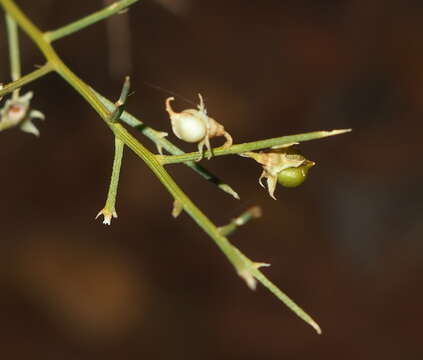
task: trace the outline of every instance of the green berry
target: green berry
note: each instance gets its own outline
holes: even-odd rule
[[[292,188],[300,186],[303,183],[307,177],[308,169],[309,171],[309,166],[305,165],[300,166],[295,168],[293,167],[282,170],[278,175],[278,180],[279,184],[285,187]]]

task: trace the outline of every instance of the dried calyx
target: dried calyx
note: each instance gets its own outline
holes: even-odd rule
[[[283,187],[296,187],[302,184],[306,179],[308,171],[315,163],[308,160],[296,150],[292,148],[293,143],[279,147],[276,147],[269,150],[256,153],[257,152],[248,152],[241,154],[241,156],[248,157],[253,159],[262,165],[263,171],[259,179],[259,184],[263,187],[265,187],[262,182],[263,178],[265,178],[267,182],[267,188],[270,196],[275,200],[274,192],[278,181]]]
[[[231,135],[225,131],[224,127],[215,120],[207,115],[207,112],[201,94],[198,94],[200,101],[197,109],[187,109],[180,112],[175,112],[169,103],[175,99],[172,97],[166,98],[166,110],[170,116],[173,133],[181,140],[192,143],[198,143],[198,150],[200,153],[200,157],[197,161],[202,160],[204,144],[209,152],[208,158],[210,159],[212,155],[210,142],[210,138],[224,136],[226,141],[223,147],[226,148],[231,146],[233,142]]]

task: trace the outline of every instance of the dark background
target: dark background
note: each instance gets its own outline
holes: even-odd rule
[[[82,78],[110,98],[117,98],[124,75],[131,74],[134,92],[127,109],[153,127],[170,132],[164,101],[168,94],[145,84],[151,83],[180,94],[175,103],[177,110],[191,107],[181,97],[197,102],[197,92],[203,93],[210,114],[225,125],[237,143],[316,130],[352,127],[351,134],[305,143],[299,149],[316,164],[305,184],[297,189],[278,188],[276,202],[256,183],[261,170],[253,161],[235,156],[218,158],[204,164],[238,190],[242,200],[234,200],[179,164],[168,167],[180,185],[216,224],[222,225],[252,205],[262,206],[264,216],[240,229],[230,238],[251,258],[273,264],[265,272],[317,320],[324,330],[320,337],[262,287],[251,293],[213,243],[185,213],[175,220],[170,216],[172,199],[143,163],[129,151],[125,153],[117,206],[119,217],[109,228],[93,218],[104,205],[112,162],[114,138],[95,112],[58,75],[51,74],[23,89],[36,92],[31,105],[45,113],[46,121],[39,124],[41,138],[13,130],[0,134],[1,193],[0,220],[0,352],[3,359],[385,359],[419,359],[423,354],[421,341],[423,260],[422,247],[423,176],[420,145],[423,103],[423,6],[421,1],[358,0],[332,1],[230,0],[142,1],[134,5],[127,14],[93,26],[54,44],[65,62]],[[18,4],[42,30],[54,29],[102,7],[101,1],[19,0]],[[44,61],[36,48],[22,35],[23,74]],[[0,80],[9,82],[6,31],[0,30]],[[196,147],[170,138],[189,152]],[[137,135],[152,150],[149,140]]]

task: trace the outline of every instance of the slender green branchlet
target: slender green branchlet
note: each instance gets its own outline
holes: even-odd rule
[[[128,75],[125,79],[121,92],[119,99],[115,104],[115,109],[112,111],[108,120],[113,123],[119,120],[124,110],[124,106],[126,105],[127,98],[129,94],[130,86],[130,79]]]
[[[6,85],[2,88],[0,90],[0,97],[1,97],[10,93],[19,88],[40,78],[44,76],[50,72],[54,70],[51,64],[47,62],[47,63],[39,68],[28,74]]]
[[[303,142],[346,133],[351,131],[351,129],[340,129],[342,130],[318,131],[300,134],[285,136],[274,138],[233,145],[228,148],[223,148],[221,147],[212,149],[213,156],[221,156],[235,154],[241,154],[245,152],[259,150],[283,145]],[[172,164],[195,160],[198,159],[200,154],[197,152],[192,152],[181,155],[165,156],[159,156],[159,161],[163,164]],[[204,155],[207,156],[209,152],[207,150]]]
[[[16,23],[14,19],[10,15],[6,13],[6,25],[8,37],[9,51],[10,70],[12,82],[18,80],[21,76],[21,69],[20,54],[19,45],[18,28]],[[13,93],[13,99],[19,98],[19,88],[16,88]]]
[[[120,12],[124,10],[139,0],[122,0],[114,3],[100,10],[69,24],[54,30],[44,33],[44,37],[45,41],[50,42],[54,41],[79,31],[108,17]]]
[[[96,218],[102,215],[104,217],[103,224],[110,225],[112,218],[117,218],[117,213],[115,207],[118,187],[119,181],[120,172],[124,149],[124,143],[119,139],[115,136],[115,152],[112,170],[112,174],[107,197],[105,205],[103,209],[97,214]]]
[[[220,233],[225,236],[227,236],[231,234],[236,231],[237,228],[244,225],[252,219],[261,217],[262,213],[261,208],[257,206],[255,206],[250,208],[239,216],[231,221],[230,223],[226,225],[219,228]]]
[[[112,170],[112,174],[107,198],[105,206],[97,215],[96,218],[103,215],[104,219],[103,224],[110,225],[112,217],[117,219],[117,213],[115,208],[120,172],[124,149],[124,144],[122,140],[116,137],[115,138],[115,152]],[[128,75],[124,82],[119,99],[116,103],[113,111],[112,111],[107,119],[111,123],[116,123],[119,119],[124,109],[130,89],[130,79]]]

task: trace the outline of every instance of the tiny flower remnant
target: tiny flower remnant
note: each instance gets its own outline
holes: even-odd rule
[[[215,120],[207,115],[207,112],[201,94],[198,94],[201,103],[198,106],[198,110],[194,109],[187,109],[179,113],[174,111],[169,103],[175,99],[172,97],[166,98],[166,110],[170,116],[173,133],[180,139],[192,143],[198,143],[198,150],[200,153],[200,157],[197,161],[201,160],[203,156],[203,149],[204,144],[209,152],[208,160],[212,156],[211,151],[210,138],[224,136],[226,141],[222,147],[227,148],[231,146],[233,142],[231,135],[225,131],[224,127]]]
[[[30,101],[33,96],[33,92],[29,92],[24,95],[16,98],[16,99],[13,98],[6,101],[4,107],[0,111],[0,131],[13,127],[20,125],[19,126],[22,131],[33,134],[36,136],[39,136],[39,131],[32,122],[32,119],[39,119],[44,120],[44,115],[40,111],[36,110],[30,110]]]
[[[264,186],[261,179],[266,178],[269,195],[276,200],[274,193],[277,181],[284,187],[296,187],[302,184],[306,178],[309,168],[315,165],[315,163],[306,159],[306,158],[296,151],[289,147],[292,145],[274,148],[268,151],[256,153],[254,152],[247,152],[240,155],[252,158],[262,165],[263,171],[259,179],[259,183],[263,188]]]
[[[116,218],[118,217],[116,211],[114,210],[115,209],[111,210],[107,207],[105,207],[96,215],[95,219],[102,215],[104,217],[103,222],[104,225],[111,225],[111,222],[112,218]]]

